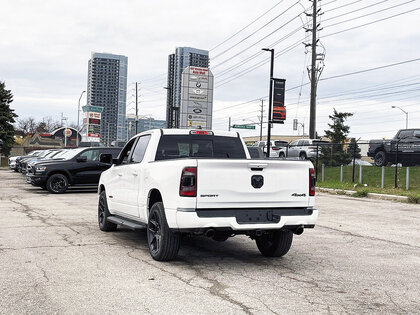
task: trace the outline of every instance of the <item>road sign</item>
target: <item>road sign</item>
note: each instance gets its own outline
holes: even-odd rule
[[[251,125],[238,125],[234,124],[232,127],[232,128],[241,129],[255,129],[255,126]]]

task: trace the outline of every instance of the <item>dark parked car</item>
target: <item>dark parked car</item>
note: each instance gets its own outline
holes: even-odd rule
[[[39,186],[53,193],[64,193],[69,186],[78,185],[94,185],[98,184],[101,173],[112,165],[100,161],[100,154],[112,154],[113,158],[116,158],[121,150],[121,148],[114,148],[98,147],[96,148],[81,148],[69,150],[60,156],[60,159],[52,159],[38,162],[32,165],[27,175],[27,181],[35,186]]]
[[[41,154],[37,156],[33,156],[29,158],[23,159],[20,163],[20,171],[22,174],[26,174],[28,165],[37,161],[48,159],[52,158],[53,157],[59,153],[62,149],[51,149],[47,150],[44,150]]]
[[[265,156],[261,147],[251,146],[253,147],[247,147],[247,148],[252,159],[264,159],[265,157]]]
[[[394,138],[391,140],[370,140],[369,145],[368,156],[373,158],[376,166],[385,166],[391,163],[397,163],[397,152],[398,154],[398,162],[405,166],[420,164],[420,129],[403,129],[398,131]]]
[[[42,154],[45,150],[34,150],[36,151],[31,151],[29,154],[20,156],[16,158],[15,163],[15,171],[20,172],[21,172],[21,163],[27,159],[32,159],[30,158],[36,157]]]

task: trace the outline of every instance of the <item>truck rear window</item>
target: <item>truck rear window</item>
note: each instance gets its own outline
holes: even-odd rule
[[[241,140],[236,137],[230,137],[207,135],[163,135],[160,140],[157,151],[155,160],[160,160],[184,158],[208,158],[241,159],[245,159],[246,155]]]

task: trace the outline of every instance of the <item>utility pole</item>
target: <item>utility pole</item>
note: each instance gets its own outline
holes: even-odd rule
[[[136,124],[135,125],[135,132],[137,135],[138,131],[138,82],[135,83],[136,88],[135,95],[136,99],[135,100],[136,107],[135,108],[135,116],[136,114],[135,120]]]
[[[263,104],[264,106],[263,101],[265,100],[261,99],[261,109],[260,124],[260,141],[262,141],[262,137],[263,125]]]
[[[317,86],[316,73],[316,57],[317,35],[317,19],[316,21],[317,13],[317,0],[313,0],[312,27],[312,53],[311,76],[310,74],[311,82],[311,88],[310,111],[310,117],[309,136],[311,139],[315,139],[316,133],[316,90]]]
[[[317,87],[318,81],[323,69],[324,65],[325,52],[317,54],[317,46],[319,42],[317,38],[318,33],[321,29],[317,21],[317,17],[324,13],[320,13],[321,9],[317,7],[317,0],[309,0],[313,2],[312,13],[306,13],[306,15],[312,17],[312,28],[306,29],[306,32],[312,32],[312,43],[305,43],[305,47],[311,47],[311,65],[310,70],[308,67],[309,76],[311,83],[310,113],[309,126],[309,137],[313,139],[316,137],[316,107]]]

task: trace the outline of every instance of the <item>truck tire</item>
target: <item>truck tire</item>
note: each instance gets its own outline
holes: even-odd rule
[[[279,154],[279,158],[283,158],[281,159],[285,158],[285,153],[281,152]]]
[[[179,250],[180,244],[180,234],[172,232],[169,227],[166,219],[164,207],[162,202],[157,202],[152,205],[149,215],[147,229],[147,237],[149,249],[151,255],[154,260],[161,261],[169,261],[174,259],[177,255]]]
[[[288,230],[275,230],[264,234],[256,238],[256,243],[259,250],[263,256],[270,257],[280,257],[286,254],[289,250],[291,246],[293,238],[293,233]]]
[[[105,190],[100,193],[98,204],[98,221],[99,229],[106,232],[115,231],[117,228],[117,224],[108,221],[107,219],[110,215],[107,204],[106,194]]]
[[[301,152],[299,156],[299,159],[302,160],[306,160],[307,158],[306,153],[305,152]]]
[[[379,150],[381,151],[376,152],[374,157],[374,161],[375,165],[379,167],[386,166],[387,164],[387,159],[386,154],[383,150]]]
[[[68,180],[66,176],[62,174],[52,174],[48,179],[46,185],[48,191],[52,193],[57,194],[64,193],[67,189],[69,184]]]

